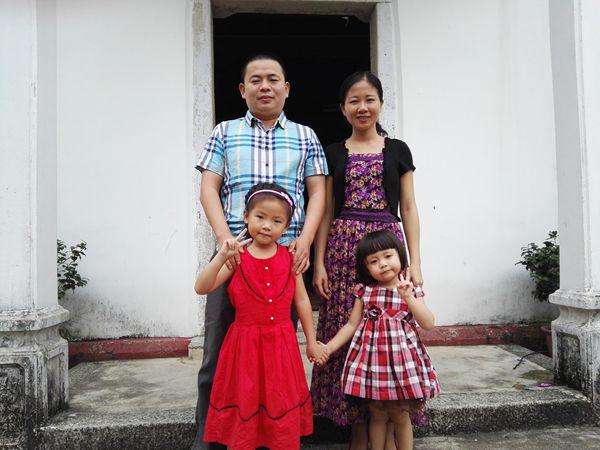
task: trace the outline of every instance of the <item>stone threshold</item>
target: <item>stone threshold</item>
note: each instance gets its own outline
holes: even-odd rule
[[[155,337],[104,339],[85,341],[69,341],[69,359],[71,367],[82,362],[176,357],[191,356],[194,351],[202,349],[203,337]],[[506,324],[502,325],[490,324],[439,326],[430,331],[420,330],[420,335],[427,346],[499,345],[513,344],[542,351],[547,351],[544,347],[544,337],[540,330],[541,323],[533,324]],[[303,332],[298,331],[298,339],[301,344],[305,343]]]

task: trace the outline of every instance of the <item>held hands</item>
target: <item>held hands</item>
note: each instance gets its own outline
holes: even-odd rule
[[[321,366],[326,363],[330,356],[331,352],[328,346],[319,341],[316,341],[316,346],[315,344],[307,345],[306,351],[308,360],[316,365]]]
[[[251,237],[242,241],[243,236],[247,233],[247,229],[245,229],[236,236],[238,237],[226,239],[222,244],[218,254],[225,258],[228,269],[234,270],[240,262],[239,254],[244,252],[244,247],[253,241]]]
[[[310,247],[311,243],[307,241],[300,236],[289,244],[288,248],[289,252],[294,253],[294,273],[297,275],[306,272],[310,265],[309,257],[310,253]]]

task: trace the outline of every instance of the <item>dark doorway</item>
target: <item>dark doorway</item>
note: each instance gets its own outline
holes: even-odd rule
[[[370,69],[370,41],[369,24],[360,21],[354,17],[313,15],[245,14],[236,14],[224,19],[214,19],[214,31],[215,105],[217,122],[244,116],[247,107],[239,95],[240,67],[248,55],[259,52],[275,53],[283,59],[291,86],[290,96],[286,102],[285,110],[289,119],[312,127],[324,146],[346,138],[349,134],[349,128],[339,110],[338,93],[340,82],[353,71]]]

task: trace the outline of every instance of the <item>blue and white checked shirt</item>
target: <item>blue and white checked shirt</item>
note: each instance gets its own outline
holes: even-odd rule
[[[284,246],[300,235],[304,221],[304,201],[305,177],[328,174],[326,161],[323,149],[312,128],[289,121],[283,111],[273,127],[266,130],[260,120],[255,118],[249,110],[243,118],[221,122],[214,128],[201,155],[196,168],[201,171],[208,170],[224,177],[220,195],[226,221],[234,237],[244,229],[243,214],[245,204],[244,199],[247,192],[255,183],[268,182],[276,183],[286,188],[292,197],[296,206],[289,228],[278,242]]]

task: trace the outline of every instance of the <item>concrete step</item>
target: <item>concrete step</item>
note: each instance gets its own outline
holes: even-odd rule
[[[42,447],[52,449],[120,449],[124,448],[165,449],[189,448],[194,436],[194,408],[196,397],[196,376],[200,361],[184,358],[129,361],[117,361],[81,364],[70,371],[71,387],[70,409],[55,416],[40,431]],[[551,379],[550,359],[535,354],[519,361],[529,351],[515,346],[475,346],[471,347],[433,347],[429,349],[444,391],[440,397],[429,402],[430,424],[426,429],[415,429],[416,436],[438,436],[504,430],[538,429],[547,427],[599,424],[590,400],[578,392],[563,386],[538,387],[539,382]],[[315,419],[315,434],[303,440],[303,448],[332,448],[348,439],[348,430],[334,427],[326,420]],[[306,376],[310,380],[311,365],[306,364]]]

